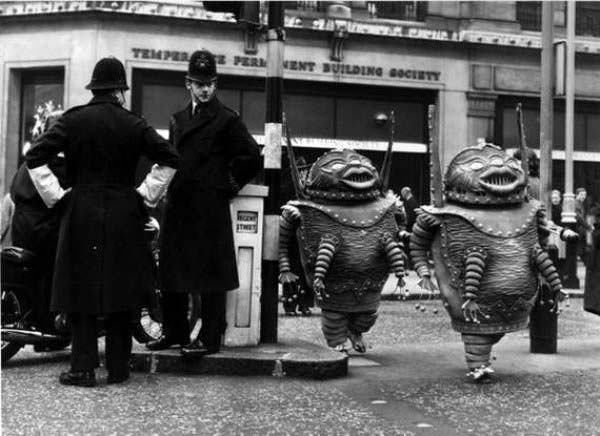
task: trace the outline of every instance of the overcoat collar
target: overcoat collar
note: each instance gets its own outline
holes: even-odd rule
[[[192,105],[191,100],[188,104],[185,109],[175,114],[177,124],[181,126],[181,135],[179,141],[180,142],[190,133],[202,127],[214,119],[218,114],[221,107],[220,101],[215,96],[209,103],[202,105],[198,113],[194,117],[192,114]]]
[[[103,95],[98,95],[93,97],[88,103],[88,105],[92,105],[105,103],[109,103],[114,104],[120,107],[122,107],[121,106],[118,100],[114,95],[110,94],[105,94]]]

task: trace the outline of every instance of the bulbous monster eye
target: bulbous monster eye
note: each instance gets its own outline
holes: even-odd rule
[[[476,171],[481,170],[484,166],[485,165],[481,162],[474,162],[470,164],[469,167],[471,170]]]
[[[328,167],[332,170],[337,172],[345,167],[345,164],[340,162],[334,162]]]

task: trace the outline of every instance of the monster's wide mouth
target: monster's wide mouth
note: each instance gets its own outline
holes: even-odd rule
[[[342,176],[341,181],[346,185],[354,189],[360,190],[372,188],[377,182],[376,178],[372,172],[368,169],[363,167],[358,168],[354,167],[347,170]]]
[[[509,194],[516,190],[520,186],[521,182],[520,178],[508,169],[492,169],[487,171],[482,175],[481,175],[479,180],[481,185],[488,191],[498,195]]]

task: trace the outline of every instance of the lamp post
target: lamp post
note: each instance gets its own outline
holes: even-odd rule
[[[573,192],[573,175],[574,122],[575,65],[575,24],[576,4],[574,0],[567,2],[567,27],[566,68],[565,72],[566,78],[565,129],[565,186],[563,198],[562,217],[562,222],[567,226],[573,228],[576,222],[575,203],[575,196]],[[579,280],[577,276],[577,250],[576,243],[572,242],[567,242],[567,248],[565,268],[563,276],[563,286],[566,288],[579,288]]]
[[[268,343],[277,343],[278,285],[278,260],[279,218],[281,179],[282,111],[283,80],[284,28],[284,12],[283,1],[268,1],[268,10],[266,88],[265,140],[264,157],[264,180],[269,189],[269,195],[266,200],[265,206],[264,236],[262,270],[261,317],[261,342]]]
[[[553,134],[553,95],[554,49],[553,45],[554,21],[554,7],[552,1],[542,2],[542,37],[541,76],[540,127],[540,187],[539,197],[545,206],[547,211],[551,211],[550,195],[552,187],[552,156]],[[552,354],[557,352],[557,314],[550,311],[548,305],[542,305],[538,299],[532,310],[530,317],[530,353],[537,353]],[[549,254],[556,266],[558,259],[556,247],[549,247]]]

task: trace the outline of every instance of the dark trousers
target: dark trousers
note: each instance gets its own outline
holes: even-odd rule
[[[108,314],[105,319],[106,341],[105,351],[106,367],[109,373],[115,376],[125,375],[129,373],[129,363],[132,345],[131,322],[131,312],[117,312]],[[72,342],[71,371],[91,371],[99,366],[97,334],[97,316],[92,314],[70,313],[69,317],[72,329]]]
[[[226,292],[208,292],[201,294],[200,315],[202,322],[200,332],[198,337],[207,348],[216,350],[220,349],[222,335],[226,327]],[[187,342],[190,332],[190,327],[188,319],[188,293],[163,293],[162,299],[163,313],[163,329],[164,335],[175,340],[183,343]]]

